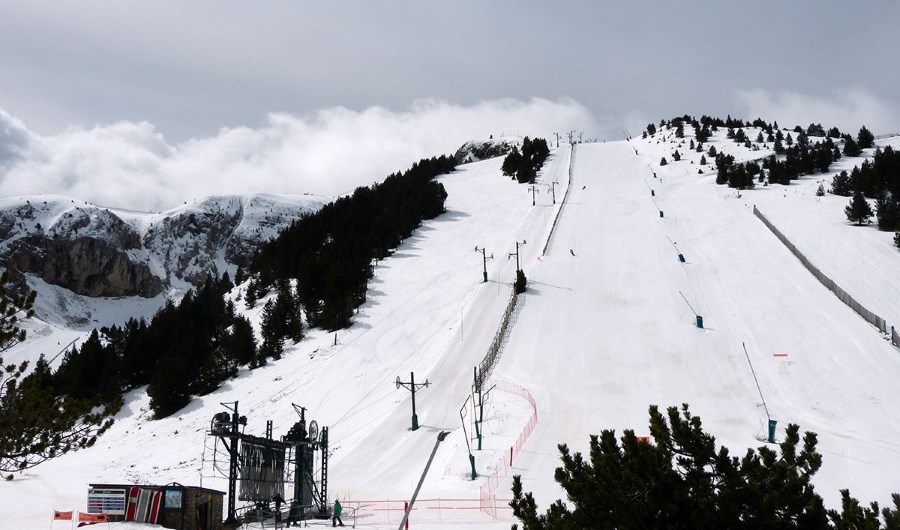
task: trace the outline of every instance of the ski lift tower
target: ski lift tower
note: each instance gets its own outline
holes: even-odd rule
[[[314,517],[328,517],[328,427],[324,426],[320,428],[315,420],[311,420],[308,425],[304,415],[307,408],[292,404],[300,418],[282,438],[282,442],[291,448],[288,459],[293,465],[293,474],[294,492],[290,515],[291,520],[295,522],[303,518],[302,511],[306,508],[310,508]],[[321,451],[318,482],[315,476],[315,451]]]
[[[238,401],[231,403],[221,403],[232,413],[222,412],[215,414],[211,422],[210,434],[219,438],[225,446],[229,455],[229,469],[227,501],[227,515],[226,524],[237,524],[236,509],[236,489],[239,461],[238,442],[241,437],[238,427],[247,425],[247,417],[238,415]]]

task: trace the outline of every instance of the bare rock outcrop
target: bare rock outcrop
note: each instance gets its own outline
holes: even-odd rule
[[[28,236],[13,243],[8,264],[22,272],[32,273],[48,283],[64,287],[78,294],[95,297],[110,297],[133,296],[154,297],[164,290],[163,282],[151,272],[147,265],[133,261],[125,251],[104,240],[92,237],[78,237],[74,239],[50,239],[37,236]]]

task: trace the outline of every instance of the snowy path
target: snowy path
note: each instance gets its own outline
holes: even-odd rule
[[[565,442],[578,451],[587,449],[588,435],[606,428],[634,429],[638,435],[647,434],[647,405],[670,406],[688,402],[713,435],[735,452],[759,445],[766,419],[741,343],[746,342],[773,418],[779,420],[779,434],[788,421],[819,433],[825,464],[818,477],[826,500],[834,502],[839,487],[849,487],[857,496],[884,499],[896,486],[896,475],[900,467],[900,392],[894,382],[900,374],[900,356],[862,321],[818,284],[741,203],[722,200],[708,181],[691,177],[654,180],[646,162],[625,143],[578,146],[572,190],[561,218],[553,250],[537,265],[525,270],[530,282],[527,301],[496,373],[533,390],[542,419],[516,468],[544,506],[561,495],[551,476],[559,461],[555,444]],[[679,291],[704,318],[705,330],[695,328],[695,318]],[[660,218],[645,181],[656,189],[656,200],[666,217]],[[668,238],[676,242],[688,261],[682,264]],[[789,352],[789,364],[772,358],[775,352]]]

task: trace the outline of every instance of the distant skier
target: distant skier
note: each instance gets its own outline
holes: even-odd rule
[[[572,256],[575,256],[575,254],[573,250],[571,249],[570,248],[570,252]]]
[[[340,517],[342,510],[342,506],[337,498],[334,503],[333,511],[333,515],[332,522],[334,527],[339,525],[339,526],[343,527],[344,525]]]
[[[582,189],[585,190],[586,189],[586,185],[584,185]]]

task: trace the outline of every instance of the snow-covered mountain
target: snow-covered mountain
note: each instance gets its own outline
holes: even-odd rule
[[[331,335],[314,329],[279,360],[239,376],[171,417],[152,421],[145,391],[132,391],[111,429],[94,447],[62,456],[0,484],[10,528],[45,529],[53,509],[84,509],[88,483],[183,483],[225,490],[220,449],[206,433],[222,403],[238,401],[248,433],[261,435],[271,419],[278,438],[297,420],[293,403],[307,407],[307,417],[330,429],[330,494],[358,513],[360,528],[395,528],[442,430],[450,433],[439,445],[410,522],[415,528],[509,528],[513,521],[507,505],[512,474],[519,474],[542,508],[564,494],[552,478],[559,461],[556,443],[584,452],[590,435],[608,427],[647,434],[647,406],[689,404],[708,432],[737,455],[764,442],[768,415],[777,420],[779,441],[788,422],[818,433],[824,465],[813,481],[829,507],[837,507],[841,487],[864,502],[889,500],[900,470],[900,351],[816,280],[753,213],[754,204],[831,278],[890,324],[900,322],[899,254],[888,233],[848,224],[842,214],[848,198],[815,194],[819,184],[864,159],[844,158],[827,173],[802,178],[788,186],[770,185],[742,192],[715,184],[715,168],[699,164],[702,154],[686,148],[690,131],[683,140],[666,130],[647,138],[556,148],[539,176],[535,192],[502,176],[500,158],[471,163],[439,179],[447,190],[446,214],[427,222],[390,257],[377,263],[367,299],[347,329]],[[512,315],[491,379],[480,450],[473,437],[472,372],[492,345],[510,297],[517,259],[528,278],[528,288]],[[737,145],[719,131],[706,144],[742,160],[764,157],[768,148]],[[411,374],[432,383],[415,397],[420,430],[410,431],[410,394],[394,382]],[[12,352],[19,359],[36,355],[35,342],[66,343],[64,330],[49,327]],[[258,326],[262,299],[251,308],[237,304]],[[469,446],[479,477],[471,478]],[[241,299],[244,287],[239,285],[229,296]]]
[[[161,294],[179,293],[202,284],[209,275],[220,275],[227,271],[233,274],[237,266],[247,265],[256,248],[305,213],[316,211],[330,199],[309,195],[286,195],[257,194],[246,196],[225,196],[213,197],[158,213],[140,212],[103,207],[60,196],[35,196],[0,199],[0,262],[10,270],[68,290],[77,295],[92,297],[156,297]]]

